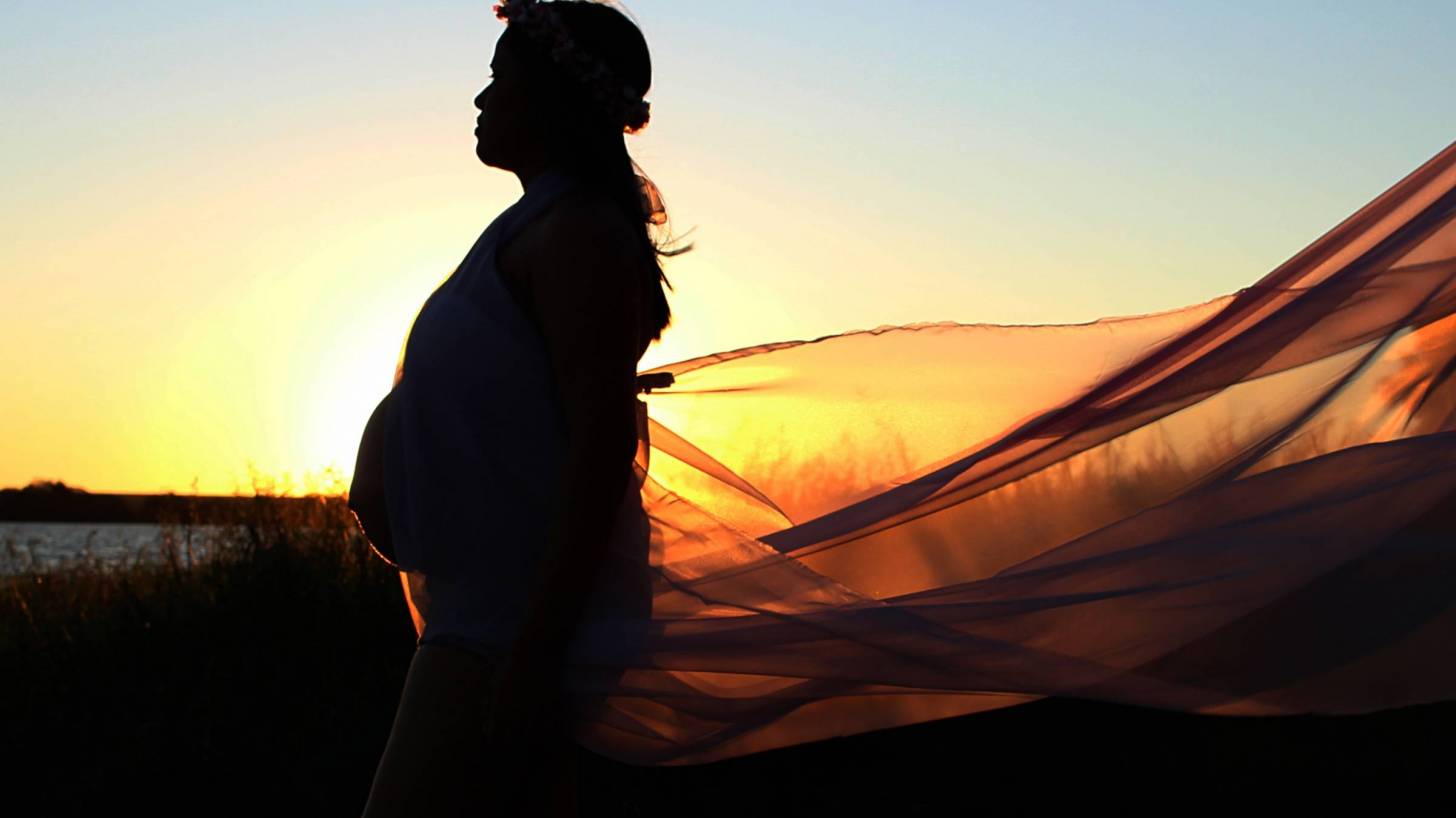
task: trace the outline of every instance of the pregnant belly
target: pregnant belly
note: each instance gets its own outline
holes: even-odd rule
[[[381,400],[366,423],[358,450],[353,478],[348,493],[348,505],[371,547],[390,565],[398,567],[391,536],[384,491],[383,468],[383,452],[384,434],[392,391]]]

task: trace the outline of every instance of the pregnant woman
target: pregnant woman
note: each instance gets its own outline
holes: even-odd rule
[[[493,52],[491,81],[478,97],[477,155],[484,164],[516,174],[525,193],[490,224],[451,277],[428,298],[411,328],[394,387],[367,424],[349,500],[373,546],[398,567],[419,638],[390,736],[376,773],[364,815],[575,814],[569,727],[575,714],[558,690],[562,659],[581,618],[645,621],[651,602],[646,580],[647,530],[635,465],[645,408],[637,398],[637,361],[670,321],[658,255],[674,255],[649,236],[649,226],[666,223],[654,186],[636,171],[623,139],[648,121],[649,55],[640,30],[617,10],[597,3],[506,3],[495,7],[507,27]]]
[[[368,424],[349,500],[373,544],[398,566],[420,641],[367,806],[367,815],[569,814],[573,790],[570,743],[639,766],[704,763],[825,739],[1061,698],[1101,701],[1213,716],[1352,715],[1456,699],[1456,558],[1456,144],[1451,145],[1258,281],[1229,295],[1167,312],[1067,325],[905,324],[717,352],[636,374],[636,362],[669,321],[653,226],[666,223],[654,186],[636,174],[622,137],[645,124],[650,62],[639,30],[601,3],[507,3],[496,9],[510,23],[495,50],[493,82],[480,96],[479,158],[520,178],[525,194],[493,222],[414,321],[394,388]]]

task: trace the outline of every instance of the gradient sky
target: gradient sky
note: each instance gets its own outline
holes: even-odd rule
[[[698,248],[666,262],[676,323],[642,361],[642,369],[716,350],[905,322],[1068,323],[1168,309],[1207,300],[1250,284],[1456,139],[1452,3],[822,2],[761,4],[637,0],[627,3],[654,53],[653,121],[627,145],[664,194],[674,229]],[[155,2],[62,4],[8,0],[0,9],[0,330],[0,486],[53,478],[96,491],[251,493],[255,476],[282,492],[325,486],[328,466],[347,479],[365,420],[389,386],[406,329],[425,297],[458,263],[485,225],[522,193],[514,175],[480,165],[473,153],[474,106],[501,30],[487,2]]]

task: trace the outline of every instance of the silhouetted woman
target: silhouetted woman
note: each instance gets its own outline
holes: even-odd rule
[[[427,299],[410,331],[393,389],[367,424],[350,501],[372,543],[397,564],[420,638],[364,815],[571,814],[575,808],[571,704],[561,696],[561,667],[576,624],[599,610],[647,618],[651,607],[646,568],[648,533],[633,467],[639,439],[638,360],[670,321],[658,256],[680,254],[658,247],[648,228],[666,222],[659,197],[626,152],[624,135],[646,126],[651,72],[648,50],[639,29],[619,11],[602,3],[500,3],[495,13],[509,24],[495,47],[491,81],[478,97],[477,155],[485,164],[515,173],[525,193],[486,229],[454,274]]]

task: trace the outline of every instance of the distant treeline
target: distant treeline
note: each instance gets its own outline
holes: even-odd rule
[[[204,495],[93,493],[58,482],[37,481],[24,488],[0,488],[0,522],[26,522],[203,523],[235,519],[246,507],[263,502],[299,506],[319,502],[316,498]]]

